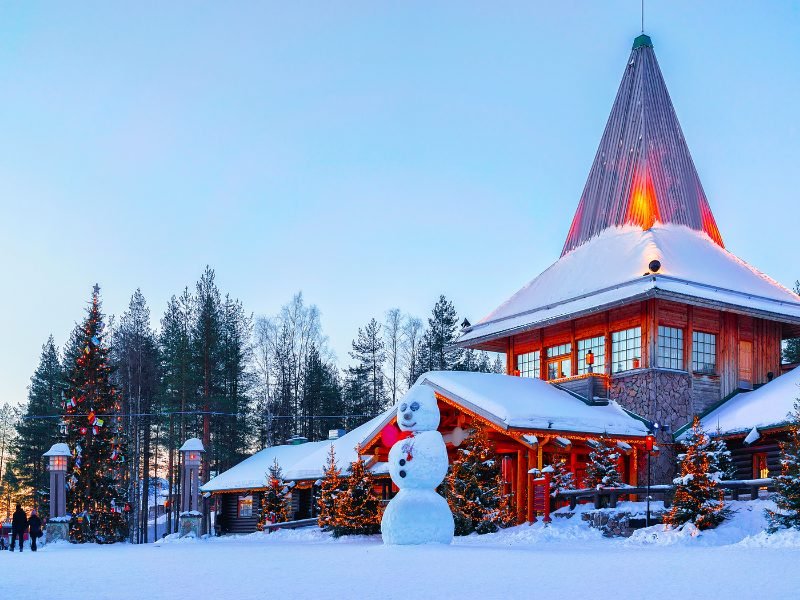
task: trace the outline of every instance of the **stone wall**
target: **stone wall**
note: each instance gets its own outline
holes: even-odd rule
[[[672,440],[672,433],[691,419],[693,414],[693,404],[691,378],[689,373],[659,369],[641,369],[613,376],[611,384],[610,398],[632,412],[660,425],[657,443],[661,450],[660,455],[652,459],[652,471],[653,483],[671,483],[675,470],[675,451]],[[646,459],[639,462],[639,482],[645,482],[647,477]]]

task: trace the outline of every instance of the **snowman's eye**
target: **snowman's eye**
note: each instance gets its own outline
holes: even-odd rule
[[[417,402],[413,402],[410,407],[412,411],[417,411],[420,407],[419,403]]]
[[[402,403],[400,407],[400,412],[405,412],[407,408],[407,404],[406,403]]]

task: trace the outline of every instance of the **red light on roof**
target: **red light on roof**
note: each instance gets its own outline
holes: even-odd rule
[[[656,221],[661,222],[661,217],[655,191],[649,171],[646,168],[637,172],[633,180],[625,222],[640,226],[644,230],[650,229]]]

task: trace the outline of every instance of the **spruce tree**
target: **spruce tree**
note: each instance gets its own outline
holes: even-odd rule
[[[49,494],[49,476],[43,454],[55,443],[61,440],[59,433],[59,423],[63,408],[64,378],[59,356],[51,335],[42,347],[39,364],[31,379],[28,394],[28,399],[23,418],[18,421],[16,428],[17,438],[14,446],[15,454],[12,465],[20,485],[30,490],[35,504],[46,517],[49,512],[47,499]]]
[[[344,481],[341,476],[341,471],[338,467],[336,461],[334,445],[331,443],[317,502],[318,508],[318,525],[324,531],[332,531],[338,519],[337,504],[337,499],[343,489]]]
[[[463,368],[464,351],[453,344],[459,335],[459,326],[458,317],[454,305],[442,294],[436,303],[428,320],[428,327],[422,337],[420,346],[417,377],[425,371],[435,371],[458,370]]]
[[[467,535],[473,532],[481,534],[494,532],[503,527],[509,526],[513,521],[513,514],[510,504],[510,495],[504,493],[504,489],[500,462],[490,444],[484,427],[476,423],[472,432],[457,450],[457,456],[452,464],[442,487],[454,518],[456,535]]]
[[[99,295],[99,286],[95,284],[87,316],[81,327],[81,350],[69,372],[66,399],[67,442],[73,454],[67,472],[67,511],[73,515],[70,530],[71,541],[109,543],[124,540],[127,535],[127,522],[121,511],[125,503],[125,494],[120,484],[125,450],[119,421],[120,401],[119,394],[111,381],[112,367],[109,360],[110,350],[104,340],[104,326]]]
[[[553,464],[549,465],[551,474],[550,487],[550,493],[551,497],[555,498],[559,492],[564,491],[572,490],[576,489],[574,475],[570,470],[566,461],[560,460],[554,460]]]
[[[270,467],[266,478],[267,484],[267,488],[263,493],[261,503],[261,509],[257,528],[261,530],[270,523],[279,523],[291,520],[291,505],[289,497],[290,487],[283,479],[283,474],[276,458]]]
[[[710,439],[702,429],[700,420],[696,415],[685,442],[686,452],[677,456],[680,476],[674,479],[676,488],[672,506],[664,517],[664,524],[676,526],[691,522],[700,530],[714,528],[722,522],[729,513],[724,504],[723,491],[717,488],[717,482],[721,476],[719,472],[710,472],[711,464]]]
[[[781,474],[774,477],[776,492],[774,498],[777,510],[767,510],[767,516],[770,524],[769,531],[774,532],[781,528],[789,528],[800,529],[800,399],[795,402],[788,434],[788,439],[780,445]]]
[[[380,500],[374,490],[374,479],[370,471],[358,456],[350,465],[344,490],[337,497],[336,518],[332,527],[333,537],[339,537],[345,535],[367,535],[379,533],[381,516]]]
[[[604,434],[599,440],[592,440],[590,444],[593,448],[589,456],[589,460],[586,466],[586,476],[584,484],[586,488],[619,487],[624,485],[618,469],[620,452],[614,443]]]
[[[710,463],[709,470],[710,473],[719,473],[719,480],[733,480],[737,479],[737,470],[730,451],[724,439],[719,437],[711,441],[709,456]]]

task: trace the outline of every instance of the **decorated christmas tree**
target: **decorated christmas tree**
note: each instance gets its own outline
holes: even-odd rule
[[[724,439],[720,438],[716,438],[710,445],[710,461],[709,472],[714,473],[719,473],[719,480],[733,480],[737,478],[736,471],[736,467],[731,454]]]
[[[321,484],[319,497],[317,502],[319,510],[318,517],[318,526],[325,531],[332,531],[334,525],[337,519],[337,498],[342,491],[343,486],[345,482],[341,476],[341,472],[336,463],[335,450],[333,444],[331,444],[325,469],[323,478]]]
[[[336,498],[336,516],[331,528],[334,536],[339,537],[343,535],[366,535],[379,533],[381,516],[380,500],[374,490],[374,480],[372,474],[361,459],[357,458],[350,466],[345,488]]]
[[[781,528],[791,528],[800,529],[800,399],[795,404],[795,409],[791,416],[791,423],[787,441],[783,442],[780,447],[781,474],[774,477],[776,492],[774,498],[777,510],[767,510],[767,516],[770,523],[769,531],[773,532]]]
[[[500,462],[489,442],[486,432],[482,425],[476,424],[474,430],[458,449],[456,457],[442,486],[446,498],[453,514],[456,535],[467,535],[473,532],[481,534],[494,532],[513,523],[513,514],[510,507],[511,496],[505,493]]]
[[[70,527],[70,539],[74,542],[86,542],[111,543],[124,540],[127,535],[127,522],[124,514],[125,496],[121,483],[124,452],[123,442],[120,436],[119,394],[110,381],[112,370],[109,360],[110,348],[104,343],[104,327],[99,296],[99,286],[95,285],[86,319],[77,331],[76,346],[69,369],[65,399],[65,419],[67,426],[67,442],[72,452],[67,478],[67,510],[73,517]]]
[[[620,487],[624,485],[618,468],[620,455],[619,449],[604,435],[598,440],[590,440],[590,446],[593,448],[589,455],[589,460],[586,466],[586,477],[584,483],[585,488]]]
[[[664,524],[676,526],[691,522],[700,530],[716,527],[725,519],[728,513],[724,503],[723,491],[717,488],[717,482],[720,478],[720,472],[711,472],[711,454],[709,437],[702,429],[700,420],[696,415],[685,443],[687,452],[678,455],[679,478],[674,479],[676,489],[672,507],[664,517]]]
[[[258,530],[263,530],[264,526],[270,523],[277,523],[289,521],[291,517],[291,505],[289,495],[292,484],[287,484],[283,479],[282,470],[276,458],[270,467],[267,476],[267,488],[263,493],[261,503],[261,509],[257,526]]]
[[[576,489],[574,478],[574,474],[570,471],[566,461],[557,459],[550,465],[551,470],[550,493],[551,497],[555,498],[559,491],[564,491]]]

